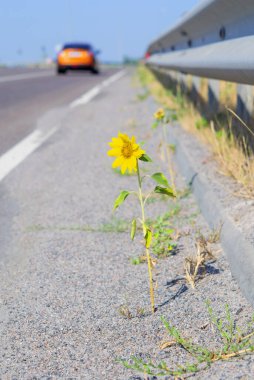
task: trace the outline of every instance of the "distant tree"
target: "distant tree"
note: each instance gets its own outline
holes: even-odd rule
[[[123,56],[123,64],[126,65],[135,65],[137,64],[139,60],[136,58],[131,57],[127,56]]]

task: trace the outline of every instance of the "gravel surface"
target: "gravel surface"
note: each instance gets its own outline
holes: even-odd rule
[[[139,140],[146,141],[145,149],[155,160],[154,164],[144,164],[144,168],[165,169],[165,164],[159,160],[158,146],[160,141],[160,131],[151,131],[152,115],[157,107],[150,98],[143,101],[136,100],[141,90],[128,75],[108,88],[90,103],[65,114],[61,130],[14,171],[1,185],[1,223],[4,227],[4,235],[1,239],[2,259],[0,265],[0,330],[1,336],[0,359],[0,374],[2,379],[45,379],[130,380],[146,378],[134,371],[128,370],[116,362],[117,358],[128,358],[132,354],[159,360],[163,358],[169,363],[177,361],[183,363],[191,358],[180,348],[162,350],[158,349],[161,342],[169,339],[161,322],[162,315],[172,322],[184,335],[205,346],[218,347],[218,334],[209,321],[204,300],[210,299],[215,312],[222,316],[228,303],[237,322],[244,327],[251,317],[253,310],[244,298],[231,275],[227,261],[218,244],[211,247],[218,260],[209,264],[206,276],[198,282],[194,290],[183,281],[177,281],[170,287],[171,281],[182,276],[184,258],[195,253],[195,240],[200,231],[207,235],[209,231],[191,193],[177,202],[155,200],[148,205],[147,214],[151,219],[169,210],[177,210],[172,220],[175,229],[182,233],[176,255],[158,260],[154,273],[157,282],[156,297],[157,312],[150,316],[147,271],[146,264],[132,265],[129,259],[144,253],[139,235],[134,243],[130,242],[129,232],[115,232],[121,220],[128,221],[139,212],[137,201],[131,198],[112,216],[112,205],[121,189],[136,189],[136,178],[132,176],[121,176],[111,169],[111,159],[106,157],[107,143],[119,130],[137,135]],[[254,361],[252,355],[241,359],[215,363],[209,370],[201,372],[194,377],[198,379],[253,379]],[[120,314],[119,309],[123,305],[128,307],[133,317],[129,319]],[[176,185],[182,190],[187,188],[179,174]],[[144,308],[144,316],[137,311]]]
[[[245,190],[231,178],[221,173],[221,169],[216,160],[213,159],[213,154],[209,148],[209,145],[201,144],[195,136],[176,126],[171,126],[171,142],[176,143],[176,153],[174,157],[182,173],[185,177],[187,183],[192,181],[192,190],[195,195],[199,206],[210,226],[215,226],[222,222],[221,243],[227,255],[232,273],[236,278],[239,285],[243,293],[252,305],[254,305],[254,279],[253,275],[254,267],[254,258],[253,253],[254,247],[253,224],[253,209],[254,203],[253,199],[240,196]]]

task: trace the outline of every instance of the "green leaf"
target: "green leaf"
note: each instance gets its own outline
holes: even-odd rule
[[[174,144],[168,144],[169,147],[173,153],[176,151],[176,145]]]
[[[158,127],[159,123],[160,122],[156,121],[152,124],[152,129],[156,129]]]
[[[154,180],[159,184],[164,186],[168,188],[170,187],[170,186],[167,179],[163,173],[157,172],[159,173],[155,173],[150,177]]]
[[[147,154],[144,154],[138,159],[145,162],[152,162],[152,160]]]
[[[178,115],[176,113],[172,113],[174,114],[171,114],[171,120],[173,121],[177,121],[178,119]]]
[[[155,193],[162,194],[169,196],[174,197],[176,196],[171,187],[166,187],[156,186],[154,190]]]
[[[146,248],[149,248],[151,244],[152,238],[152,233],[150,229],[151,228],[148,228],[145,224],[145,244]]]
[[[130,194],[129,191],[123,190],[116,199],[114,203],[114,207],[113,210],[117,209],[125,200],[128,196]]]
[[[131,231],[131,239],[134,240],[136,232],[136,219],[134,219],[132,220]]]

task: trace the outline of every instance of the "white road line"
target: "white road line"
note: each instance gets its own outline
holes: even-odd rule
[[[123,70],[113,75],[104,81],[100,84],[94,87],[83,95],[72,102],[71,102],[69,106],[70,108],[74,108],[80,105],[82,105],[86,104],[99,94],[102,90],[104,88],[108,86],[122,77],[126,74],[126,70]]]
[[[102,87],[105,87],[109,85],[118,80],[126,74],[126,71],[125,70],[121,70],[121,71],[113,75],[104,81],[102,83]]]
[[[57,131],[59,127],[55,126],[45,133],[40,130],[36,130],[29,135],[0,157],[0,182],[17,166],[28,156],[33,152],[44,142]]]
[[[15,168],[58,130],[60,126],[55,126],[46,132],[39,129],[36,130],[30,134],[25,138],[18,143],[8,151],[0,157],[0,182]],[[125,75],[125,71],[122,70],[101,83],[100,85],[96,86],[79,98],[74,101],[70,104],[70,108],[73,108],[81,104],[85,104],[87,103],[101,92],[102,88],[107,86],[119,79]]]
[[[96,96],[100,93],[101,89],[100,90],[100,86],[96,86],[94,87],[83,95],[77,99],[70,103],[69,107],[72,108],[74,108],[80,105],[85,104],[86,104]]]
[[[41,72],[33,73],[28,73],[12,75],[0,76],[0,83],[3,83],[8,82],[21,80],[28,79],[36,78],[37,77],[52,76],[52,71],[45,71]]]

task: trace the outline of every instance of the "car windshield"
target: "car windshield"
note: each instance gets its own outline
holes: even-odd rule
[[[91,45],[87,44],[77,43],[68,43],[63,46],[63,50],[66,49],[80,49],[87,50],[91,51],[92,49]]]

